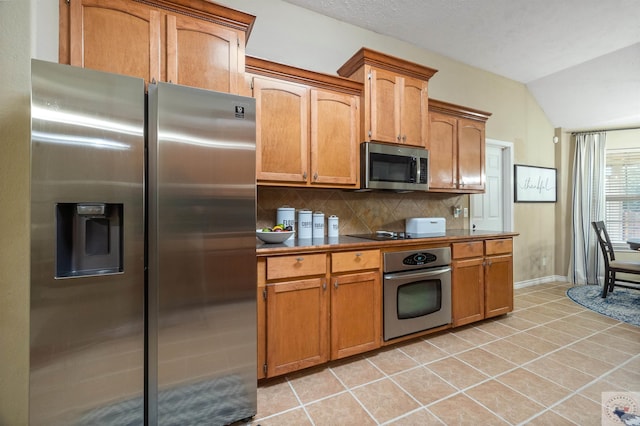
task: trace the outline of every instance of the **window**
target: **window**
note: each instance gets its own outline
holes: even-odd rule
[[[618,149],[606,151],[605,190],[605,220],[608,232],[614,246],[621,248],[628,248],[627,238],[640,237],[640,150]]]

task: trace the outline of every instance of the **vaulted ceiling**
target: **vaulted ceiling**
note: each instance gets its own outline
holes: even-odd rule
[[[461,62],[526,84],[554,126],[572,130],[624,128],[640,126],[640,2],[636,0],[485,0],[284,0],[290,3],[357,26],[402,40]]]

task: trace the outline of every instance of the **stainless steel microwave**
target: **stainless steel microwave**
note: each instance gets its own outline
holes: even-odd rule
[[[428,150],[423,148],[394,145],[372,142],[362,142],[361,147],[361,189],[381,189],[401,191],[425,191],[429,189],[429,159]]]

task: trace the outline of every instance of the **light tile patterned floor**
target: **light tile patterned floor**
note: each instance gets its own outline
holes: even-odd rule
[[[565,294],[569,284],[556,282],[515,290],[515,310],[511,314],[447,332],[416,339],[359,356],[261,383],[258,390],[258,414],[250,425],[520,425],[601,425],[601,393],[607,391],[640,391],[640,328],[616,321],[583,308],[570,300]]]

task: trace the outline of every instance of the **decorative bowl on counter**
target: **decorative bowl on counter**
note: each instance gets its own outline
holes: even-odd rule
[[[261,240],[266,243],[281,243],[289,239],[293,235],[295,234],[295,231],[262,231],[262,229],[256,229],[256,236]]]

